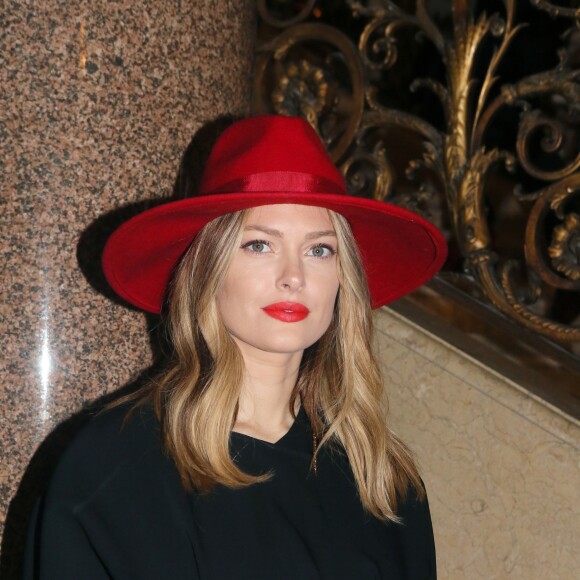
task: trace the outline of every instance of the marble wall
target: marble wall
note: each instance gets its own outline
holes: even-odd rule
[[[386,308],[376,313],[377,347],[389,393],[391,425],[416,452],[428,490],[436,537],[439,577],[446,580],[484,579],[567,580],[578,577],[578,560],[580,553],[580,424],[418,327]]]
[[[99,265],[100,251],[109,232],[132,213],[195,184],[195,171],[220,123],[214,121],[224,115],[241,115],[248,112],[255,31],[253,0],[114,1],[98,0],[25,0],[2,3],[0,134],[2,138],[3,180],[0,201],[0,335],[3,341],[0,374],[0,527],[6,521],[0,577],[12,577],[18,547],[31,497],[48,469],[60,441],[66,440],[79,421],[67,420],[89,402],[131,383],[153,360],[146,328],[156,322],[115,302],[105,283]],[[44,441],[25,476],[24,472],[36,449]],[[183,169],[175,188],[180,163]],[[61,424],[46,441],[46,435]]]

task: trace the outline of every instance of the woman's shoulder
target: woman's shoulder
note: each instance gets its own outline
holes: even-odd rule
[[[49,488],[52,495],[65,495],[72,501],[85,501],[100,490],[114,482],[124,478],[134,479],[144,472],[166,467],[167,460],[162,451],[159,423],[152,409],[148,406],[141,406],[131,409],[131,405],[125,404],[101,411],[92,417],[89,421],[75,436],[61,457],[52,476]]]
[[[179,570],[186,570],[189,577],[195,577],[189,540],[193,533],[186,495],[173,462],[163,452],[158,421],[150,407],[138,407],[128,414],[130,406],[121,406],[99,413],[77,434],[62,456],[52,476],[45,493],[38,503],[32,516],[28,534],[25,578],[32,578],[38,569],[42,578],[150,578],[181,577]]]
[[[160,447],[160,430],[159,423],[152,408],[148,405],[123,404],[110,408],[106,408],[96,413],[78,433],[71,442],[65,454],[70,460],[82,460],[90,457],[91,463],[97,463],[101,466],[119,462],[151,449]]]
[[[406,496],[400,501],[397,513],[400,519],[398,527],[401,555],[404,557],[410,578],[436,578],[436,556],[432,522],[426,490],[423,481],[421,481],[422,490],[420,494],[414,486],[409,486]],[[418,553],[423,556],[418,558]]]

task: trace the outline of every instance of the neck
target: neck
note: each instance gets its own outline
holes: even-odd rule
[[[256,437],[274,442],[286,433],[293,423],[294,419],[289,407],[290,399],[297,380],[302,353],[265,353],[261,351],[255,352],[250,351],[246,348],[241,348],[246,370],[240,393],[239,406],[234,430]]]

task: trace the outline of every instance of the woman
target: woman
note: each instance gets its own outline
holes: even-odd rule
[[[126,223],[111,237],[104,254],[104,269],[113,288],[130,303],[150,312],[165,310],[174,351],[166,370],[132,400],[98,416],[74,441],[56,470],[30,536],[26,573],[43,578],[299,579],[436,578],[433,538],[425,491],[410,453],[386,426],[381,407],[383,389],[371,348],[371,310],[415,289],[439,269],[445,257],[445,243],[436,228],[410,212],[383,203],[347,196],[342,176],[331,163],[314,131],[302,119],[262,116],[238,122],[222,134],[209,158],[198,197],[154,207]]]

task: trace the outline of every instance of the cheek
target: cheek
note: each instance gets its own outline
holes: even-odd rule
[[[217,306],[223,321],[226,326],[230,326],[232,322],[231,317],[238,311],[239,313],[239,308],[236,308],[237,299],[240,296],[235,292],[236,282],[230,272],[221,285],[217,293],[216,298]]]
[[[247,268],[239,267],[234,264],[223,281],[216,297],[218,308],[226,325],[234,322],[244,315],[245,312],[252,309],[259,300],[261,293],[258,278],[248,273]]]
[[[334,307],[334,305],[339,288],[339,283],[337,274],[333,271],[320,278],[318,281],[318,294],[328,306],[331,311]]]
[[[243,291],[244,278],[241,274],[239,266],[238,268],[235,260],[234,260],[222,282],[217,294],[218,303],[222,308],[226,306],[231,302],[239,298]]]
[[[335,305],[339,289],[339,283],[336,275],[328,275],[319,281],[317,292],[318,297],[320,301],[321,311],[321,323],[327,328],[331,321],[334,313]]]

